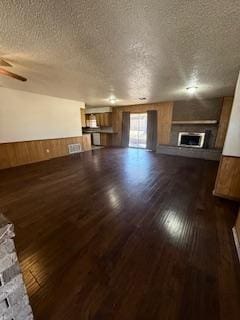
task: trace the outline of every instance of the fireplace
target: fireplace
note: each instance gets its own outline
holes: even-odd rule
[[[204,143],[205,133],[187,132],[179,132],[178,139],[178,146],[188,147],[201,148],[202,148]]]

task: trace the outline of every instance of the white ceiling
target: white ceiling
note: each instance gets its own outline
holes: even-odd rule
[[[198,97],[213,97],[233,94],[240,65],[240,0],[120,0],[27,0],[1,0],[0,5],[0,55],[15,65],[11,70],[28,78],[28,82],[24,83],[1,76],[0,82],[2,86],[49,95],[84,101],[89,105],[96,106],[110,105],[109,96],[116,96],[119,100],[117,104],[127,104],[140,103],[138,97],[147,97],[147,102],[185,99],[188,95],[185,88],[192,85],[198,85]]]

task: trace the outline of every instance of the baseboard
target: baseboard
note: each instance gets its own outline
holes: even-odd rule
[[[221,194],[215,191],[215,188],[212,193],[213,195],[214,196],[229,200],[235,201],[238,202],[240,201],[240,198],[234,197],[227,195]]]
[[[235,244],[239,260],[240,263],[240,243],[237,232],[235,227],[233,227],[232,230]]]

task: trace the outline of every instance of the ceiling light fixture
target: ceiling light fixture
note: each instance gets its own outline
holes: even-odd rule
[[[139,100],[146,100],[146,97],[140,97]]]
[[[111,104],[115,104],[117,100],[115,97],[111,97],[110,99],[109,97],[109,100]]]
[[[197,86],[190,86],[192,87],[187,87],[186,90],[187,90],[189,94],[194,94],[198,88]]]

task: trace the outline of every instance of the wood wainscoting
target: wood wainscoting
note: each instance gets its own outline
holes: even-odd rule
[[[170,142],[171,127],[172,123],[173,102],[163,102],[161,103],[146,104],[138,105],[134,105],[118,107],[114,107],[112,110],[112,121],[113,131],[118,133],[114,134],[112,144],[115,146],[120,146],[122,137],[122,112],[142,113],[146,112],[150,110],[156,110],[158,115],[157,134],[157,144],[169,144]]]
[[[222,110],[221,113],[218,130],[216,139],[215,146],[217,148],[223,148],[227,130],[230,117],[233,103],[233,97],[224,97],[223,100]]]
[[[4,143],[0,143],[0,169],[8,168],[31,163],[47,160],[54,158],[65,156],[69,154],[68,149],[68,144],[75,144],[79,143],[82,147],[83,151],[91,150],[91,139],[90,134],[84,134],[86,135],[76,137],[60,138],[54,139],[40,140],[26,141],[22,142]]]
[[[240,200],[240,158],[238,157],[226,156],[222,156],[221,159],[219,166],[218,171],[216,182],[215,184],[214,195],[234,200]]]

